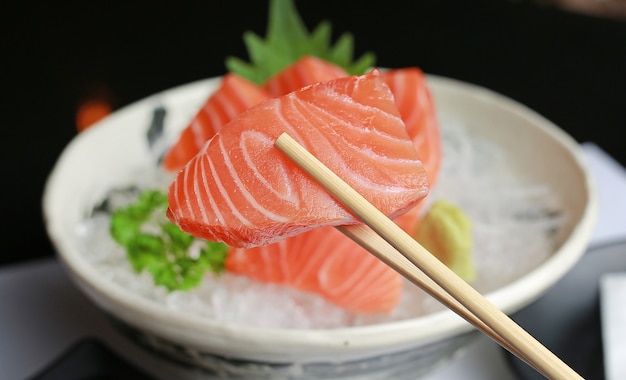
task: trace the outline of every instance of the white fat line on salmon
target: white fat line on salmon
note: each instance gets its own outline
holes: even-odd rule
[[[395,122],[405,126],[403,119],[398,115],[393,115],[378,108],[365,105],[357,102],[352,98],[344,94],[338,94],[333,96],[333,101],[341,100],[345,105],[358,108],[357,112],[344,112],[339,115],[349,116],[360,113],[358,111],[364,112],[371,115],[364,121],[360,119],[357,124],[352,118],[343,118],[336,114],[332,114],[319,104],[310,102],[306,102],[312,108],[325,115],[330,119],[334,120],[334,123],[344,125],[346,129],[362,135],[368,135],[372,134],[381,139],[400,145],[412,145],[404,136],[396,136],[385,132],[378,128],[373,127],[372,119],[378,116],[384,119],[395,119]],[[333,94],[326,94],[328,98]],[[368,124],[372,126],[368,128]]]
[[[333,153],[333,159],[328,161],[337,162],[341,162],[344,167],[346,163],[339,150],[335,148],[336,143],[331,140],[314,125],[327,125],[326,129],[331,131],[328,135],[332,135],[346,143],[348,143],[341,133],[337,133],[333,127],[338,123],[333,122],[337,120],[333,115],[323,112],[327,117],[326,119],[322,118],[317,114],[311,111],[311,107],[321,112],[320,108],[313,104],[294,95],[287,98],[289,107],[283,114],[289,114],[291,121],[281,117],[285,124],[290,126],[297,125],[307,134],[306,139],[298,136],[300,143],[319,158],[321,152],[327,150]],[[315,142],[315,143],[302,144],[302,141]],[[296,115],[300,115],[300,120],[294,120]],[[328,152],[323,155],[328,158]],[[331,123],[328,118],[333,119]]]
[[[351,267],[352,271],[349,276],[343,277],[341,283],[337,285],[336,281],[330,282],[327,274],[330,270],[325,268],[332,264],[332,260],[326,260],[325,265],[321,267],[318,275],[318,279],[321,285],[327,289],[333,289],[329,293],[338,294],[350,294],[358,283],[366,278],[370,267],[369,265],[363,265],[363,262],[357,263],[352,263]],[[340,251],[339,246],[336,250]],[[334,278],[329,279],[334,281]]]
[[[378,295],[372,292],[362,291],[364,290],[358,291],[355,290],[354,295],[351,294],[347,296],[352,301],[350,302],[353,306],[367,304],[371,302],[377,302]],[[385,284],[387,289],[382,289],[379,287],[377,288],[380,293],[385,294],[385,293],[390,294],[395,289],[390,285]],[[395,302],[392,303],[395,304]]]
[[[371,265],[367,265],[367,268],[364,268],[365,273],[359,277],[355,277],[355,280],[359,280],[358,284],[374,284],[372,287],[380,294],[391,294],[395,287],[393,281],[389,281],[389,278],[395,274],[388,266],[377,266],[373,271]],[[346,299],[351,299],[354,305],[361,304],[365,304],[378,297],[378,295],[372,292],[368,292],[356,286],[353,286],[346,290],[345,295]]]
[[[282,123],[285,127],[286,130],[282,132],[286,132],[293,138],[301,144],[304,144],[306,141],[298,129],[294,127],[294,124],[283,116],[287,113],[285,112],[281,112],[284,107],[283,103],[276,101],[275,106],[275,113],[277,118],[282,121]],[[283,97],[285,102],[290,101],[292,104],[296,98],[293,92]],[[314,128],[310,128],[310,124],[308,129],[316,129]]]
[[[226,148],[225,148],[221,139],[217,139],[219,147],[226,167],[231,177],[249,204],[253,206],[255,210],[260,212],[269,219],[280,222],[287,222],[290,218],[287,216],[278,215],[262,206],[248,190],[239,176],[233,165],[232,161],[231,161]],[[249,226],[252,225],[238,210],[233,209],[233,211],[247,222]],[[230,200],[226,194],[222,194],[224,198],[228,198],[227,202],[234,208],[234,204]],[[273,146],[273,142],[271,142],[269,146]]]
[[[383,191],[396,194],[411,193],[415,190],[401,186],[391,186],[387,183],[376,183],[371,181],[371,179],[351,169],[349,163],[339,152],[335,147],[337,143],[332,141],[324,134],[319,132],[317,128],[307,128],[310,133],[316,132],[320,138],[324,140],[328,149],[334,152],[333,160],[324,160],[333,163],[341,163],[340,172],[346,174],[356,182],[351,183],[361,183],[364,187],[378,191]],[[313,103],[308,102],[294,96],[290,96],[290,103],[297,112],[302,115],[303,120],[309,120],[314,118],[321,124],[332,125],[351,126],[353,125],[329,113],[318,105]],[[334,135],[346,145],[352,147],[354,151],[360,154],[365,154],[369,151],[369,156],[377,159],[383,162],[397,164],[408,167],[415,166],[421,166],[422,162],[419,159],[413,160],[402,158],[393,158],[379,155],[355,145],[350,141],[345,138],[343,134],[332,129],[330,134]],[[397,138],[388,134],[384,134],[376,133],[380,137],[385,137],[389,140],[397,143],[407,149],[416,149],[411,141],[407,139]],[[319,157],[318,149],[321,144],[314,146],[307,146],[308,144],[302,144],[315,155]],[[325,119],[312,112],[311,107],[327,117]],[[356,126],[352,129],[361,132],[364,128]],[[291,125],[292,123],[281,117],[286,125]],[[343,175],[344,180],[349,177]],[[388,116],[396,118],[393,114]],[[325,159],[329,155],[325,154]],[[340,167],[335,167],[336,171]],[[400,123],[402,119],[398,119]]]
[[[220,110],[214,102],[209,102],[202,107],[202,111],[209,121],[208,125],[211,125],[211,130],[207,131],[205,130],[207,123],[201,123],[202,129],[199,134],[199,136],[202,136],[203,141],[200,142],[200,147],[206,145],[207,141],[213,137],[218,132],[219,128],[216,131],[215,126],[221,126],[223,123]]]
[[[191,214],[194,219],[207,219],[208,221],[208,216],[206,214],[206,209],[203,205],[202,198],[200,194],[201,187],[199,181],[200,176],[196,175],[200,169],[200,162],[197,160],[195,160],[191,177],[195,179],[191,184],[191,186],[185,186],[188,188],[193,186],[192,190],[193,192],[195,203],[194,208],[195,212]]]
[[[198,211],[195,209],[202,209],[199,198],[197,194],[197,190],[196,181],[194,181],[190,184],[194,187],[192,189],[194,197],[192,198],[188,193],[190,186],[185,186],[185,192],[187,203],[191,217],[198,220],[201,215],[198,215]],[[193,161],[193,166],[189,166],[188,171],[190,172],[189,177],[196,178],[197,166],[197,161]]]
[[[216,104],[212,102],[208,102],[208,104],[203,109],[210,121],[209,125],[211,125],[212,129],[212,133],[211,138],[215,136],[219,131],[220,127],[215,130],[215,126],[220,126],[224,125],[222,119],[220,116],[221,113],[219,108]],[[202,144],[200,146],[206,145],[206,141]]]
[[[228,120],[232,120],[235,117],[240,113],[238,109],[234,106],[226,92],[221,91],[216,93],[214,98],[219,105],[221,109],[225,112]]]
[[[195,117],[192,122],[191,127],[192,133],[194,137],[194,143],[196,147],[202,147],[206,141],[204,136],[204,132],[202,124],[199,123]],[[204,107],[203,109],[199,112],[204,112]]]
[[[279,273],[283,274],[283,278],[281,282],[287,282],[287,276],[289,271],[287,255],[291,253],[287,251],[286,243],[284,239],[280,241],[275,243],[276,247],[272,247],[272,244],[259,247],[259,253],[262,257],[262,261],[270,268],[278,263],[280,269]],[[273,249],[277,248],[280,256],[277,260],[273,253]]]
[[[240,147],[243,153],[243,159],[256,178],[261,182],[268,191],[277,197],[294,205],[295,208],[300,208],[301,200],[297,195],[293,188],[292,181],[290,181],[290,177],[284,165],[274,167],[275,174],[279,174],[288,189],[286,192],[281,192],[274,188],[264,175],[260,172],[249,151],[247,141],[251,140],[258,141],[262,141],[264,145],[271,149],[273,149],[274,140],[259,131],[249,130],[241,132]]]
[[[303,109],[307,111],[309,116],[315,118],[328,125],[343,125],[346,129],[361,135],[373,135],[377,138],[382,139],[398,145],[399,147],[407,149],[415,149],[414,144],[404,136],[395,136],[388,133],[385,133],[378,128],[373,128],[365,127],[369,124],[374,124],[366,120],[357,124],[352,120],[341,118],[337,115],[329,113],[326,109],[315,103],[308,102],[298,98],[300,107],[294,105],[302,113]],[[356,150],[370,152],[370,156],[377,160],[392,163],[403,162],[409,165],[414,165],[415,161],[402,158],[394,158],[390,156],[383,156],[372,151],[371,148],[355,145],[353,141],[345,139],[341,133],[337,133],[337,137],[342,139],[346,145],[353,147]],[[379,116],[386,119],[396,119],[397,123],[404,125],[404,123],[400,117],[369,106],[365,106],[354,101],[345,101],[344,104],[353,105],[369,113],[373,113],[378,114],[367,117],[370,119]],[[325,119],[310,111],[311,107],[327,117]],[[351,100],[353,99],[342,94],[336,96]],[[309,107],[301,106],[305,104]]]
[[[202,155],[201,158],[201,162],[200,167],[203,186],[204,191],[209,201],[209,205],[219,224],[223,225],[225,224],[225,220],[221,212],[213,195],[210,191],[209,180],[206,174],[207,172],[205,165],[205,161],[209,163],[209,171],[214,174],[214,169],[210,161],[206,155]],[[207,219],[207,225],[209,222]]]
[[[254,227],[254,225],[242,215],[232,201],[227,190],[225,188],[216,170],[213,162],[209,159],[209,163],[213,180],[218,188],[219,193],[229,207],[232,214],[244,225],[248,227]],[[217,141],[220,151],[225,160],[226,160],[227,153],[224,148],[221,141],[218,137]]]
[[[208,218],[205,207],[204,208],[201,202],[199,181],[195,180],[197,181],[193,181],[194,192],[196,196],[196,202],[198,207],[196,207],[200,210],[201,218],[205,224],[208,224]],[[194,172],[198,172],[199,168],[198,167],[200,163],[200,159],[196,159],[194,163]],[[202,177],[204,176],[204,173],[200,172]],[[195,216],[196,218],[196,214],[191,214]],[[194,176],[195,179],[198,176]]]
[[[315,127],[305,118],[300,126],[299,124],[300,129],[295,127],[293,121],[287,119],[285,116],[288,112],[282,112],[283,108],[286,108],[284,104],[278,101],[275,101],[274,108],[275,117],[280,121],[285,130],[281,132],[286,132],[293,138],[308,149],[314,150],[315,147],[311,147],[307,142],[308,140],[301,135],[300,128],[304,131],[318,131],[317,127]],[[286,104],[288,100],[290,104],[294,105],[302,102],[295,95],[295,93],[291,93],[283,97]],[[331,195],[324,190],[322,190],[326,197],[337,206],[337,208],[343,209]],[[324,135],[321,136],[326,139]],[[345,215],[350,215],[346,213]],[[272,144],[274,144],[273,140]]]
[[[313,124],[310,119],[315,119],[320,125],[327,125],[330,131],[329,135],[332,135],[341,140],[346,145],[352,147],[354,151],[361,152],[370,152],[369,156],[380,161],[395,163],[402,162],[406,163],[410,166],[415,164],[414,160],[398,159],[393,159],[389,157],[376,154],[369,149],[363,149],[362,147],[354,145],[352,141],[345,138],[345,134],[336,131],[336,126],[342,126],[352,130],[360,134],[367,133],[364,128],[356,126],[351,129],[352,124],[327,112],[319,105],[306,101],[294,96],[289,99],[294,111],[289,113],[292,115],[296,112],[301,115],[302,121],[297,124],[302,125],[306,123],[311,124],[311,128],[306,128],[310,135],[316,132],[319,140],[324,140],[326,148],[334,153],[336,159],[345,165],[347,161],[343,159],[339,152],[345,152],[345,150],[334,149],[336,145],[343,145],[329,139],[326,134],[320,132],[318,128],[312,127]],[[400,144],[405,144],[407,148],[412,148],[412,144],[407,140],[399,138],[395,138],[387,134],[376,134],[380,137],[387,137],[393,141]],[[318,143],[306,148],[319,157],[317,153],[322,144],[318,142]],[[312,107],[327,118],[323,118],[311,111]],[[309,138],[310,142],[318,139]]]
[[[191,198],[190,198],[188,190],[188,186],[183,186],[183,192],[185,204],[190,215],[194,215],[194,212],[191,203]],[[192,170],[185,170],[183,181],[185,185],[188,181],[189,174]],[[183,214],[182,212],[182,208],[180,208],[181,212],[179,213],[182,217]],[[176,186],[176,189],[178,189],[178,186]]]
[[[319,270],[322,265],[317,262],[324,260],[327,256],[324,254],[318,254],[313,257],[317,260],[312,260],[310,257],[305,261],[305,265],[299,269],[293,278],[292,283],[296,285],[302,284],[304,279],[308,277],[310,273],[314,273],[314,275],[319,275]],[[318,251],[322,250],[321,244],[328,245],[327,242],[321,241],[316,241],[312,243],[318,245]],[[331,247],[328,249],[332,249],[335,247]]]
[[[338,163],[336,169],[344,169],[349,167],[348,163],[340,153],[346,151],[343,149],[335,149],[336,143],[327,136],[333,136],[347,143],[344,137],[341,133],[337,133],[333,127],[337,124],[322,118],[310,110],[314,108],[330,118],[335,119],[335,117],[322,110],[312,103],[299,98],[296,93],[292,93],[284,100],[293,108],[279,114],[279,116],[285,126],[289,126],[287,133],[289,134],[308,150],[318,157],[323,156],[328,166],[332,163]],[[319,124],[325,126],[329,133],[324,135],[316,125]],[[303,138],[298,132],[294,125],[298,125],[301,130],[307,135]],[[290,114],[290,121],[281,115],[284,114]],[[342,208],[334,199],[329,194],[329,198],[333,199],[333,203]],[[294,120],[296,114],[300,115],[300,120]],[[313,119],[317,120],[317,124],[311,121]],[[285,104],[280,104],[281,108]]]

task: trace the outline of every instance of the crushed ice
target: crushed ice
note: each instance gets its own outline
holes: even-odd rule
[[[560,202],[548,188],[538,184],[520,183],[511,172],[511,163],[506,162],[506,154],[493,144],[471,135],[462,126],[442,119],[443,159],[438,185],[432,190],[429,202],[441,196],[459,205],[472,218],[475,247],[473,254],[479,278],[472,285],[482,292],[493,290],[519,277],[545,260],[557,244],[555,233],[563,223],[564,214]],[[175,311],[194,314],[219,321],[250,325],[285,328],[334,328],[370,324],[417,317],[443,308],[438,302],[407,281],[402,299],[394,311],[388,315],[369,315],[352,313],[331,304],[316,295],[304,293],[284,286],[259,283],[243,277],[230,274],[216,275],[209,274],[197,288],[185,292],[177,291],[169,293],[163,288],[155,286],[147,273],[138,274],[133,271],[125,257],[125,252],[108,236],[109,221],[107,213],[95,213],[78,226],[76,230],[84,244],[84,256],[105,276],[125,288]],[[105,204],[110,210],[127,203],[136,189],[113,192]],[[139,187],[156,184],[164,188],[170,179],[146,172],[146,180]]]

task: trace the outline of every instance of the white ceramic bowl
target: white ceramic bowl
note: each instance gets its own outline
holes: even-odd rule
[[[146,144],[145,134],[155,106],[163,103],[168,109],[166,132],[171,137],[184,125],[218,83],[218,78],[195,82],[154,95],[118,111],[74,139],[63,152],[47,182],[43,202],[44,215],[49,235],[63,264],[75,282],[99,307],[133,334],[137,341],[177,361],[206,369],[207,378],[216,373],[223,377],[232,374],[245,378],[363,378],[366,373],[372,378],[412,378],[428,371],[463,345],[474,331],[465,321],[448,310],[413,319],[383,324],[327,330],[303,330],[275,329],[220,323],[197,316],[171,311],[116,285],[85,260],[76,232],[77,224],[111,188],[131,183],[137,172],[153,164],[154,160]],[[521,175],[551,187],[563,200],[570,217],[558,248],[543,264],[518,279],[485,295],[499,308],[508,313],[517,311],[538,297],[565,274],[584,253],[595,222],[597,207],[595,194],[582,161],[577,143],[550,122],[528,108],[489,90],[450,79],[428,76],[439,112],[465,122],[475,134],[483,136],[500,145],[519,166]]]

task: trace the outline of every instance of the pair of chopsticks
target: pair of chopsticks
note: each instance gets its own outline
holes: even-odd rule
[[[353,240],[448,307],[547,378],[563,380],[582,379],[579,375],[527,332],[446,266],[385,215],[286,133],[282,133],[275,142],[276,147],[324,187],[332,195],[362,221],[365,225],[338,226],[339,230]]]

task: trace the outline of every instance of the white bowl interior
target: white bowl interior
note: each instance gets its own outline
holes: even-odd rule
[[[104,310],[122,320],[147,332],[180,345],[248,359],[274,362],[353,359],[418,346],[472,329],[464,320],[447,310],[419,318],[385,324],[329,330],[303,330],[269,329],[218,323],[195,316],[176,313],[135,295],[108,280],[84,259],[75,232],[77,224],[96,203],[113,187],[132,184],[135,174],[153,163],[144,136],[155,106],[165,104],[168,108],[167,133],[173,138],[217,84],[218,77],[178,87],[150,97],[122,109],[76,137],[63,152],[48,180],[43,201],[44,215],[49,234],[66,268],[78,285]],[[430,76],[429,82],[440,112],[463,121],[475,132],[502,145],[519,166],[520,174],[546,184],[563,196],[568,212],[572,217],[568,224],[559,249],[541,266],[519,279],[485,296],[506,313],[516,311],[536,298],[570,269],[583,253],[595,223],[597,208],[594,190],[580,156],[578,144],[546,119],[518,103],[486,89],[446,78]]]

